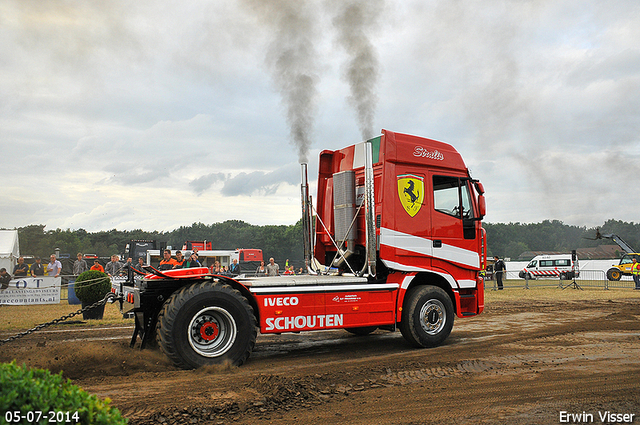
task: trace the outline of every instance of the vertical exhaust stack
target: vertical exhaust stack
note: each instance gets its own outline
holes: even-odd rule
[[[368,274],[372,277],[376,276],[377,240],[376,236],[375,217],[374,181],[373,164],[373,150],[371,141],[365,141],[365,201],[366,248],[366,263],[365,268],[368,268]]]
[[[302,219],[303,233],[303,246],[305,265],[308,272],[315,270],[312,267],[313,248],[312,244],[313,240],[312,235],[312,227],[311,222],[312,218],[311,207],[311,200],[309,194],[309,188],[307,170],[307,164],[302,162],[301,167],[302,178],[301,189]]]

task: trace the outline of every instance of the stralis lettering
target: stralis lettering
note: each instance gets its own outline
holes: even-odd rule
[[[299,301],[297,297],[279,297],[275,298],[264,298],[264,306],[267,307],[272,306],[270,307],[277,306],[293,306],[298,305]]]
[[[266,330],[274,330],[309,329],[331,327],[339,327],[343,325],[343,314],[335,314],[333,315],[322,315],[304,316],[268,318],[266,320]]]
[[[441,161],[444,160],[444,155],[437,150],[431,151],[427,150],[427,149],[420,146],[416,146],[413,155],[417,157],[427,158]]]

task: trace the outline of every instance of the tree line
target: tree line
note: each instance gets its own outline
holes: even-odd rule
[[[130,240],[154,240],[165,242],[174,249],[181,249],[185,241],[210,241],[214,250],[227,250],[241,248],[251,248],[262,249],[265,258],[273,257],[279,259],[302,259],[302,226],[301,221],[293,225],[271,225],[259,226],[236,220],[207,225],[199,222],[188,227],[182,226],[170,232],[146,231],[140,230],[122,231],[114,229],[108,231],[88,232],[83,229],[76,230],[66,229],[45,230],[45,224],[33,225],[17,228],[21,254],[38,256],[45,258],[57,250],[74,258],[77,253],[94,254],[100,257],[108,257],[113,254],[122,254],[125,246]]]
[[[175,249],[180,249],[185,241],[210,241],[214,249],[261,248],[266,258],[273,257],[278,261],[289,259],[298,261],[303,259],[302,236],[302,225],[300,221],[292,225],[271,225],[259,226],[236,220],[229,220],[224,222],[210,224],[194,223],[190,226],[182,226],[170,232],[145,231],[141,230],[121,231],[114,229],[108,231],[88,232],[84,229],[46,230],[44,225],[31,225],[18,228],[21,253],[46,258],[57,249],[62,253],[68,253],[73,259],[78,252],[95,254],[101,257],[107,257],[113,254],[121,254],[126,243],[131,240],[156,240],[165,242]],[[615,244],[610,239],[591,240],[596,234],[597,227],[589,227],[568,225],[556,220],[545,220],[539,223],[482,223],[487,233],[488,256],[494,256],[516,258],[525,251],[548,251],[569,252],[573,249],[591,247],[603,244]],[[636,249],[640,248],[640,223],[627,222],[610,219],[598,228],[601,234],[616,234]]]
[[[636,249],[640,249],[640,223],[627,222],[610,219],[601,226],[588,228],[584,226],[567,225],[557,220],[545,220],[539,223],[482,223],[487,233],[487,251],[490,256],[497,255],[501,258],[509,258],[516,259],[525,251],[552,251],[569,253],[573,249],[594,247],[600,245],[616,245],[611,239],[604,238],[593,240],[598,230],[602,235],[615,234],[622,238],[628,244]]]

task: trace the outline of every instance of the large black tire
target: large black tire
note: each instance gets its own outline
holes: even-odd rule
[[[158,317],[156,336],[159,347],[177,367],[188,369],[227,362],[238,366],[244,363],[250,355],[255,344],[257,334],[256,321],[252,307],[240,292],[225,284],[210,282],[192,284],[173,294],[165,303]]]
[[[370,326],[366,327],[346,328],[345,329],[346,331],[352,334],[359,336],[365,336],[370,334],[374,332],[378,328],[375,326]]]
[[[435,347],[443,343],[449,335],[452,329],[454,320],[454,310],[452,300],[445,291],[438,287],[426,285],[412,288],[406,295],[403,307],[400,328],[403,337],[412,345],[419,348]]]
[[[618,281],[621,279],[622,275],[621,271],[619,269],[615,268],[610,268],[607,272],[607,278],[611,281]]]

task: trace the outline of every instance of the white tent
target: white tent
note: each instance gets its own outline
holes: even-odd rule
[[[11,274],[19,256],[19,249],[18,230],[0,230],[0,268],[4,268]]]

